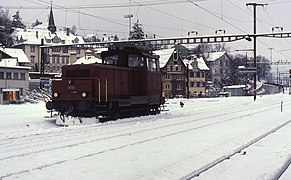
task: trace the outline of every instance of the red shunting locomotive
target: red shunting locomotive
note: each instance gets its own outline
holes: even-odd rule
[[[138,116],[143,115],[156,114],[160,112],[160,105],[164,103],[162,96],[160,67],[159,66],[159,56],[155,55],[150,51],[134,45],[126,44],[115,44],[106,51],[101,53],[102,63],[66,65],[62,67],[62,79],[52,81],[52,100],[46,103],[47,110],[54,110],[60,113],[61,117],[69,116],[78,117],[105,117],[111,119]]]

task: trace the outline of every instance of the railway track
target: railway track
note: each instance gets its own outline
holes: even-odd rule
[[[13,160],[17,161],[37,156],[43,156],[46,154],[53,154],[60,151],[62,152],[79,146],[96,145],[107,143],[108,140],[113,144],[118,141],[126,139],[127,143],[120,145],[114,145],[107,148],[97,148],[92,151],[88,151],[77,156],[64,157],[59,157],[53,161],[38,165],[36,164],[29,168],[16,170],[15,171],[2,174],[0,169],[0,179],[6,178],[37,170],[55,166],[68,162],[108,153],[144,144],[158,140],[196,131],[205,128],[210,128],[213,126],[234,121],[238,121],[243,118],[261,113],[267,111],[273,110],[279,107],[276,105],[259,105],[256,109],[252,109],[251,113],[249,108],[243,108],[239,110],[233,110],[228,113],[218,113],[214,115],[201,116],[194,120],[191,116],[184,116],[182,120],[176,121],[178,117],[168,117],[167,114],[161,115],[154,121],[151,119],[158,116],[148,117],[144,117],[140,119],[143,124],[141,127],[135,122],[110,123],[110,127],[105,124],[74,128],[63,128],[62,131],[53,131],[45,133],[40,133],[37,135],[33,133],[26,136],[12,137],[5,141],[1,141],[0,148],[1,149],[0,162],[5,161],[7,162]],[[141,139],[137,138],[131,138],[145,133],[149,134],[148,138]],[[154,135],[150,136],[154,131],[162,131],[159,136]],[[15,148],[21,148],[22,150],[15,154]],[[224,120],[217,120],[214,118],[220,118],[224,116]],[[245,114],[236,115],[239,112]],[[36,147],[32,149],[28,147]]]
[[[261,135],[255,138],[247,143],[236,149],[235,149],[230,153],[226,154],[215,160],[209,163],[197,170],[195,170],[192,172],[181,178],[179,179],[182,180],[189,180],[199,176],[203,173],[226,160],[228,160],[233,156],[240,153],[247,148],[253,145],[259,141],[274,133],[287,125],[291,123],[291,120],[287,121],[282,124]],[[284,165],[281,170],[281,171],[276,174],[276,178],[275,176],[274,179],[279,179],[280,175],[281,176],[291,163],[291,159],[289,159]]]
[[[277,105],[273,105],[269,106],[263,106],[259,107],[251,113],[249,113],[250,109],[246,109],[237,111],[233,111],[226,113],[211,115],[193,120],[192,119],[188,120],[186,116],[182,117],[187,120],[177,122],[173,122],[160,125],[161,124],[153,125],[151,122],[147,127],[143,126],[141,130],[140,130],[128,131],[132,127],[129,128],[125,127],[125,129],[114,132],[115,130],[109,131],[107,128],[103,129],[102,128],[100,133],[100,128],[105,127],[105,125],[95,126],[89,126],[89,128],[71,129],[70,136],[64,137],[64,131],[51,132],[48,134],[38,134],[35,138],[35,133],[28,136],[22,136],[17,138],[13,138],[5,140],[0,143],[0,148],[6,150],[12,147],[24,145],[28,144],[32,145],[33,143],[37,147],[39,142],[46,141],[46,145],[50,145],[50,142],[54,144],[61,144],[63,145],[54,148],[49,148],[44,151],[50,151],[63,148],[76,146],[88,143],[107,140],[121,137],[125,137],[129,135],[137,134],[141,133],[148,132],[160,129],[172,127],[195,123],[196,122],[219,117],[224,116],[236,114],[238,112],[249,112],[244,115],[235,116],[225,120],[221,121],[214,121],[204,123],[199,126],[195,126],[191,128],[172,134],[177,134],[202,128],[211,126],[225,122],[239,119],[240,118],[249,116],[253,114],[259,113],[271,110],[277,107]],[[36,153],[43,152],[42,150],[36,150],[29,152],[16,155],[7,156],[3,158],[0,155],[0,160],[8,159],[14,157],[18,157]],[[78,142],[74,139],[81,136],[82,136],[82,141]],[[176,117],[168,117],[163,119],[169,121]],[[110,135],[102,138],[101,135],[105,133],[110,134]],[[99,137],[92,139],[93,135]],[[64,145],[63,142],[70,142]],[[68,130],[65,127],[64,130]]]

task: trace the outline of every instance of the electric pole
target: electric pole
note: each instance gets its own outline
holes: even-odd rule
[[[257,75],[257,62],[256,57],[257,59],[256,50],[256,37],[257,39],[256,34],[256,10],[257,6],[263,6],[266,4],[254,3],[247,3],[246,6],[253,6],[254,19],[253,20],[254,26],[253,24],[254,28],[254,40],[253,38],[254,42],[254,67],[256,70],[256,72],[254,74],[254,102],[256,99],[256,89],[257,81],[256,83]]]

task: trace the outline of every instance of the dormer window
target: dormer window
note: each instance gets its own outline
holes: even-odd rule
[[[178,52],[176,50],[173,54],[173,60],[176,61],[178,60]]]

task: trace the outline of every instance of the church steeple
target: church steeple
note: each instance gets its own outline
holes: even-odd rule
[[[48,28],[46,28],[50,31],[52,32],[50,33],[54,33],[56,31],[56,27],[54,21],[53,13],[52,8],[52,1],[51,3],[51,8],[50,12],[49,21]]]

